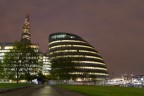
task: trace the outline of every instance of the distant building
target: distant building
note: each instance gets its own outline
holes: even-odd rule
[[[137,84],[142,85],[144,86],[144,75],[136,75],[131,77],[131,82],[135,85],[139,85]]]
[[[1,44],[0,42],[0,61],[2,61],[5,54],[5,53],[11,51],[9,50],[13,48],[12,44],[13,46],[13,43],[8,42],[10,43],[6,42],[2,42]]]
[[[51,68],[50,67],[50,62],[49,57],[47,53],[43,54],[42,55],[42,63],[43,61],[41,72],[42,70],[43,75],[49,75],[50,73],[49,72]]]
[[[37,44],[31,43],[30,28],[29,17],[27,14],[26,17],[23,28],[22,32],[21,41],[23,43],[29,43],[30,45],[30,47],[34,48],[36,52],[39,52],[39,45]],[[13,46],[14,42],[1,42],[0,45],[0,61],[3,62],[4,57],[5,53],[6,53],[13,49]],[[37,73],[41,68],[40,69],[41,66],[40,65],[36,66],[35,65],[31,65],[30,72],[32,74],[37,74]]]
[[[105,64],[103,59],[100,55],[95,49],[95,48],[91,46],[88,42],[84,40],[80,37],[74,34],[67,33],[63,32],[57,32],[59,33],[54,33],[49,35],[49,42],[48,47],[49,45],[49,56],[50,60],[57,59],[55,58],[67,57],[71,58],[72,62],[75,62],[77,64],[76,69],[77,67],[77,71],[72,73],[72,74],[77,76],[77,81],[90,80],[88,79],[96,78],[98,80],[103,80],[110,76],[109,75]]]
[[[27,43],[31,43],[31,38],[30,29],[29,16],[30,15],[26,15],[26,18],[24,22],[23,30],[22,31],[21,42]]]
[[[130,75],[124,74],[126,75],[122,75],[122,77],[116,78],[114,78],[107,80],[106,84],[108,85],[112,85],[113,86],[114,85],[126,87],[143,87],[144,85],[144,75]]]
[[[21,38],[21,42],[24,43],[30,44],[31,47],[35,49],[36,52],[40,53],[39,46],[39,44],[35,44],[31,42],[31,38],[30,29],[30,21],[29,23],[30,20],[29,15],[26,15],[26,16],[23,27]],[[31,67],[31,74],[35,74],[35,76],[38,72],[38,70],[39,72],[42,66],[41,65],[35,66],[36,65],[31,65],[30,69]],[[29,57],[32,58],[34,57]],[[42,60],[41,59],[41,61],[42,61]]]

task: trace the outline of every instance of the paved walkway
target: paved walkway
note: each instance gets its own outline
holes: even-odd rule
[[[59,88],[55,87],[47,86],[39,88],[41,87],[39,86],[33,86],[35,87],[30,87],[18,89],[10,91],[0,93],[0,96],[86,96],[75,92],[74,92]]]
[[[63,96],[61,95],[52,88],[49,86],[45,86],[45,87],[38,90],[31,95],[32,96]]]
[[[31,94],[35,92],[35,91],[39,89],[36,85],[35,87],[30,87],[18,89],[5,92],[1,92],[0,95],[1,96],[31,96]]]

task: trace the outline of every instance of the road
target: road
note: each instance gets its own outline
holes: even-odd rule
[[[45,86],[45,87],[38,89],[38,87],[34,87],[24,88],[16,90],[6,92],[2,93],[0,93],[0,96],[63,96],[61,95],[54,90],[49,86]]]

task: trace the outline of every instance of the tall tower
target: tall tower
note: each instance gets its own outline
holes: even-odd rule
[[[30,29],[29,16],[30,15],[26,15],[26,18],[24,22],[23,30],[22,31],[21,42],[26,43],[31,43]]]

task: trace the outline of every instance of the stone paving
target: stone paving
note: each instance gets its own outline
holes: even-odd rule
[[[55,90],[49,86],[45,86],[45,87],[40,89],[32,94],[31,96],[64,96],[62,95]]]
[[[75,92],[74,92],[59,88],[55,87],[47,86],[43,87],[39,86],[36,86],[32,87],[22,88],[18,89],[5,92],[1,92],[0,95],[1,96],[86,96]]]
[[[1,92],[0,91],[0,96],[31,96],[31,94],[35,92],[35,91],[39,89],[40,88],[36,86],[34,87],[29,87],[23,88],[12,90]]]

